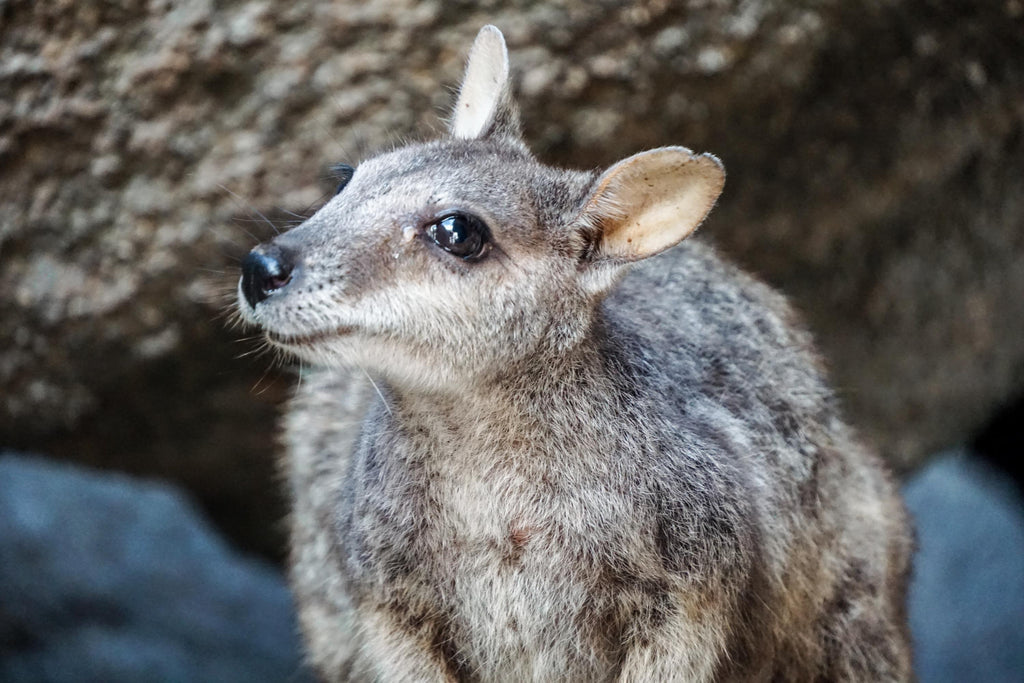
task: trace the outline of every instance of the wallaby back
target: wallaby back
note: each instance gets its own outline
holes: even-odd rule
[[[380,154],[349,173],[338,195],[306,223],[252,252],[244,266],[239,309],[277,346],[316,366],[305,375],[286,419],[287,475],[293,502],[291,576],[312,661],[328,680],[435,681],[908,680],[910,658],[903,604],[910,543],[903,508],[878,460],[845,427],[804,331],[783,298],[718,258],[711,248],[691,239],[663,254],[697,229],[723,189],[724,173],[718,159],[675,146],[634,155],[601,173],[566,171],[540,165],[525,147],[508,83],[508,54],[498,29],[485,26],[473,46],[448,138]]]

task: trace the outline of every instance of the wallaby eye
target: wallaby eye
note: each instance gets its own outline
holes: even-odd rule
[[[352,178],[355,171],[354,167],[344,164],[337,164],[331,167],[331,174],[338,180],[338,184],[334,195],[340,194]]]
[[[470,214],[460,212],[447,215],[428,225],[425,231],[427,236],[443,249],[463,259],[472,259],[480,256],[488,242],[488,230],[485,224],[478,218]]]

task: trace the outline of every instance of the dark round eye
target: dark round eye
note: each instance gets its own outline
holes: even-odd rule
[[[331,174],[338,182],[335,195],[340,194],[352,178],[355,171],[354,167],[344,164],[337,164],[331,167]]]
[[[481,255],[488,241],[488,231],[486,226],[478,217],[465,213],[454,213],[443,217],[428,226],[425,232],[438,246],[455,255],[464,259],[472,259]]]

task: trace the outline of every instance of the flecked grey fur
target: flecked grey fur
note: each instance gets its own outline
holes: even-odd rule
[[[274,241],[296,263],[289,282],[254,306],[240,299],[242,316],[263,328],[270,342],[316,366],[303,380],[286,420],[287,478],[293,499],[291,576],[312,661],[327,680],[427,681],[616,680],[908,680],[911,675],[904,600],[910,542],[904,510],[877,457],[863,448],[843,423],[807,336],[782,297],[719,259],[709,247],[694,240],[633,266],[608,246],[613,223],[627,223],[644,202],[616,196],[615,207],[595,210],[624,161],[603,175],[547,169],[529,155],[506,84],[500,81],[478,137],[411,145],[364,161],[341,193],[310,220]],[[483,258],[464,262],[429,241],[424,227],[451,209],[472,211],[488,224],[494,245]]]

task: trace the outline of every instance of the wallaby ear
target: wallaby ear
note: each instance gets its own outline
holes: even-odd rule
[[[487,25],[480,30],[470,50],[466,70],[450,126],[451,135],[456,138],[475,139],[496,135],[502,135],[517,138],[521,137],[518,113],[510,91],[508,54],[503,35],[495,26]]]
[[[695,154],[685,147],[664,147],[634,155],[613,165],[599,178],[579,217],[584,229],[596,234],[593,257],[632,261],[652,256],[673,246],[691,234],[705,218],[723,189],[725,178],[724,168],[717,158],[708,154]]]

